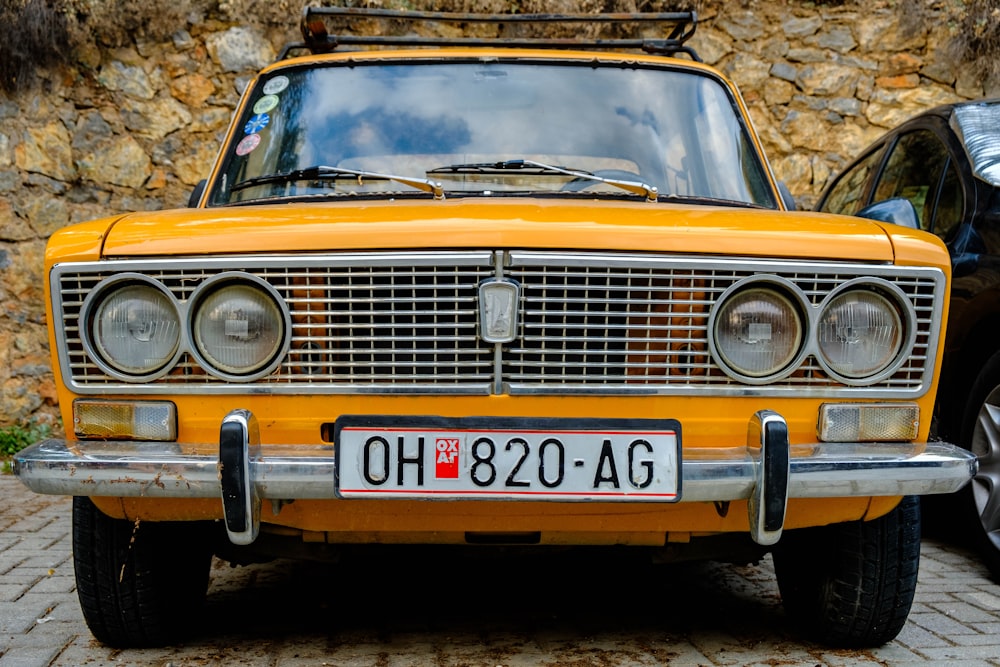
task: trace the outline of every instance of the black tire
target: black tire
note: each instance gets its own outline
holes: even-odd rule
[[[996,354],[988,361],[973,384],[964,412],[960,441],[960,445],[978,457],[979,470],[971,482],[956,493],[957,509],[960,515],[957,519],[963,534],[981,554],[983,562],[990,571],[994,579],[1000,581],[1000,354]]]
[[[118,648],[160,646],[180,640],[196,623],[205,601],[212,558],[213,524],[202,522],[166,523],[117,520],[104,515],[87,497],[75,497],[73,507],[73,552],[78,598],[87,624],[96,639],[106,645]]]
[[[895,638],[906,622],[915,595],[920,553],[920,511],[917,497],[906,497],[892,512],[872,521],[859,521],[805,529],[786,531],[773,552],[774,564],[783,604],[789,617],[812,639],[832,647],[855,648],[879,646]]]

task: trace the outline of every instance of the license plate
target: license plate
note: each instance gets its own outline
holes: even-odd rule
[[[673,420],[400,417],[396,416],[343,416],[335,424],[336,493],[343,498],[501,499],[510,500],[609,501],[676,501],[680,499],[681,434],[679,421]]]

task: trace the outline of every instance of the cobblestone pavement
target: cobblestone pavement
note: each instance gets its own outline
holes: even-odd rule
[[[892,665],[1000,666],[1000,588],[969,553],[944,541],[924,540],[916,601],[906,626],[895,642],[871,651],[835,651],[804,642],[788,631],[769,560],[748,567],[705,563],[652,568],[615,557],[557,560],[491,557],[464,563],[436,552],[421,558],[389,558],[327,566],[289,561],[241,567],[215,562],[206,615],[196,636],[186,645],[156,649],[116,651],[95,643],[85,626],[76,600],[70,539],[69,499],[31,494],[11,475],[2,475],[0,487],[0,667],[76,667],[85,665],[202,666],[206,665],[288,667],[335,665],[346,667],[461,666],[516,667],[540,665],[614,667],[665,665]]]

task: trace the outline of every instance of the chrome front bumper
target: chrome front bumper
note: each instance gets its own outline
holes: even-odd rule
[[[16,454],[11,462],[15,474],[34,492],[61,495],[166,498],[221,498],[231,541],[245,545],[257,538],[261,500],[334,499],[335,460],[332,446],[260,444],[255,417],[247,411],[236,410],[224,418],[216,456],[183,454],[178,443],[126,441],[70,441],[55,439],[44,440]],[[745,447],[709,451],[685,450],[682,465],[682,502],[749,500],[751,534],[759,544],[772,544],[780,538],[787,498],[918,495],[950,493],[962,488],[977,472],[977,458],[968,451],[947,443],[818,443],[789,445],[785,420],[775,412],[761,410],[751,420]]]

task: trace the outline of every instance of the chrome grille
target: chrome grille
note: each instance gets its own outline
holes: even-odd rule
[[[751,389],[757,394],[824,395],[905,396],[924,392],[929,384],[944,286],[943,273],[933,269],[867,264],[784,262],[679,256],[513,251],[472,252],[376,253],[171,260],[142,260],[59,265],[53,270],[53,295],[64,327],[56,334],[67,382],[80,393],[167,393],[182,385],[195,385],[206,391],[240,393],[251,387],[214,378],[185,353],[171,373],[147,384],[128,384],[106,375],[88,357],[81,340],[79,318],[84,299],[104,279],[122,272],[137,272],[162,282],[182,305],[201,281],[225,271],[246,271],[272,284],[289,308],[292,322],[291,350],[275,372],[252,383],[253,390],[280,393],[581,393],[742,394],[748,388],[724,374],[712,360],[708,345],[708,316],[715,299],[737,281],[762,273],[777,275],[797,285],[814,305],[846,280],[877,275],[901,288],[917,312],[918,335],[912,354],[895,374],[872,387],[845,387],[828,378],[811,355],[788,379]],[[511,344],[484,343],[479,330],[479,284],[492,277],[515,281],[520,287],[517,337]]]

